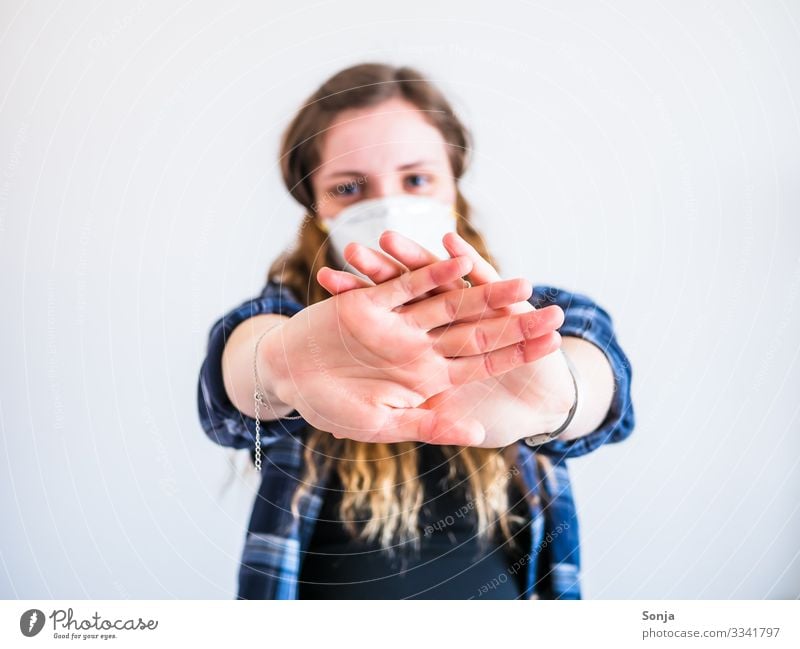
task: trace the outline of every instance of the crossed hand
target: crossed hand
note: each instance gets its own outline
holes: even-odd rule
[[[345,259],[371,282],[349,272],[323,267],[316,278],[333,297],[309,306],[279,328],[281,349],[265,358],[275,395],[291,405],[312,425],[337,437],[370,442],[416,441],[469,446],[498,447],[509,445],[522,437],[556,427],[570,407],[573,395],[566,362],[556,351],[560,345],[559,329],[565,314],[556,304],[537,310],[528,302],[533,287],[524,279],[505,280],[460,236],[451,232],[442,240],[451,258],[444,261],[398,232],[386,231],[380,239],[381,252],[352,242],[345,250]],[[473,286],[466,286],[461,278],[468,275]]]

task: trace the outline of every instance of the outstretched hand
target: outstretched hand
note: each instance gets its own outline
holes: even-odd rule
[[[476,376],[429,397],[417,407],[434,411],[453,421],[477,419],[487,434],[476,446],[493,447],[506,446],[525,436],[554,429],[562,422],[572,403],[573,388],[567,365],[562,355],[553,353],[560,347],[561,338],[556,330],[563,324],[564,313],[556,304],[536,310],[527,300],[531,290],[524,297],[514,302],[494,307],[488,301],[486,310],[476,313],[462,313],[450,306],[450,322],[429,330],[436,349],[446,355],[480,354],[488,345],[498,345],[512,331],[516,331],[519,339],[507,352],[513,360],[504,371],[493,371],[484,377]],[[380,240],[381,252],[353,242],[345,248],[345,259],[373,282],[347,272],[323,267],[317,277],[321,285],[334,295],[381,284],[409,271],[425,267],[440,260],[437,256],[413,241],[394,231],[385,231]],[[448,233],[442,241],[451,257],[468,257],[472,263],[469,277],[472,284],[492,291],[504,282],[494,268],[467,242],[455,233]],[[433,288],[419,299],[428,300],[450,296],[451,302],[463,289],[463,280],[457,279]],[[414,308],[414,304],[407,303],[397,308],[400,313]]]
[[[420,407],[432,397],[461,384],[507,372],[521,362],[516,344],[527,332],[539,330],[534,313],[483,319],[480,314],[495,312],[524,299],[531,291],[530,283],[519,279],[444,292],[435,289],[455,283],[472,269],[472,261],[463,255],[404,272],[379,284],[350,290],[309,306],[268,333],[260,349],[261,380],[266,379],[278,399],[294,406],[311,425],[339,437],[371,442],[421,441],[441,444],[478,445],[485,441],[486,430],[479,420],[461,411],[455,418],[449,411]],[[453,318],[465,320],[462,324],[452,325]],[[506,326],[510,318],[516,320],[516,326]]]

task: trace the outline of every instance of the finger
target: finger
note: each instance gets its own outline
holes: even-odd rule
[[[398,277],[377,285],[368,289],[370,297],[376,305],[393,309],[437,287],[451,282],[468,273],[472,266],[472,262],[466,257],[458,257],[437,262],[416,270],[404,272]]]
[[[394,230],[385,230],[379,239],[379,246],[387,253],[410,269],[420,268],[440,259],[441,258],[411,239]],[[449,290],[464,288],[465,284],[463,280],[459,279],[447,285],[434,289],[433,293],[443,292]]]
[[[442,241],[450,255],[468,255],[473,262],[473,270],[468,277],[475,286],[499,280],[500,276],[496,269],[468,242],[462,237],[456,233],[447,233]],[[534,308],[530,301],[530,294],[524,301],[501,309],[498,315],[503,314],[527,312]]]
[[[427,331],[469,317],[480,316],[493,317],[497,310],[525,299],[531,295],[532,288],[528,280],[518,279],[503,280],[471,288],[454,290],[441,294],[432,296],[424,301],[405,305],[396,311],[406,317],[411,324]]]
[[[409,269],[385,253],[356,242],[351,242],[344,248],[344,256],[346,261],[357,270],[365,275],[377,284],[395,278]]]
[[[467,255],[473,262],[473,268],[469,276],[473,285],[478,285],[500,280],[500,276],[495,268],[484,258],[479,254],[477,250],[462,237],[458,233],[452,232],[444,235],[443,240],[443,244],[450,255],[454,256]]]
[[[560,347],[561,339],[559,332],[554,331],[533,340],[526,340],[498,350],[479,355],[447,359],[450,380],[454,386],[501,375],[526,363],[534,362],[553,352]]]
[[[324,266],[317,272],[317,279],[321,286],[333,295],[335,295],[355,289],[373,286],[374,284],[349,272],[334,269]]]
[[[560,328],[564,321],[564,311],[557,305],[551,305],[542,309],[523,313],[488,319],[482,319],[476,323],[458,324],[446,327],[439,334],[436,329],[429,333],[437,339],[433,345],[434,350],[446,357],[461,357],[477,355],[507,347],[523,340],[534,340]]]
[[[440,445],[475,446],[483,442],[486,436],[486,430],[478,420],[472,417],[462,417],[457,420],[449,418],[435,410],[430,410],[422,408],[397,408],[392,410],[386,421],[386,432],[379,435],[383,438],[390,435],[390,441],[417,441]]]

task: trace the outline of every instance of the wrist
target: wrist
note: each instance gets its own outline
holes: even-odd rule
[[[569,387],[564,391],[559,390],[559,405],[554,408],[552,418],[547,423],[544,430],[532,435],[523,438],[527,445],[536,446],[563,437],[573,428],[577,417],[577,413],[581,400],[581,391],[578,373],[566,353],[559,349],[560,353],[553,356],[561,358],[567,374],[566,383]],[[570,396],[565,398],[565,393]]]
[[[293,411],[296,393],[290,373],[282,332],[285,321],[273,325],[262,336],[257,349],[257,361],[258,375],[261,385],[259,386],[278,414],[283,415]]]

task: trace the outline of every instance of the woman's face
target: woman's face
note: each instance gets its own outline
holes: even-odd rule
[[[340,210],[361,200],[400,194],[418,194],[430,196],[449,204],[455,203],[456,188],[447,151],[447,145],[439,130],[428,122],[414,105],[402,99],[391,99],[372,107],[346,110],[339,113],[323,137],[320,166],[312,175],[316,213],[322,219],[334,217]]]

